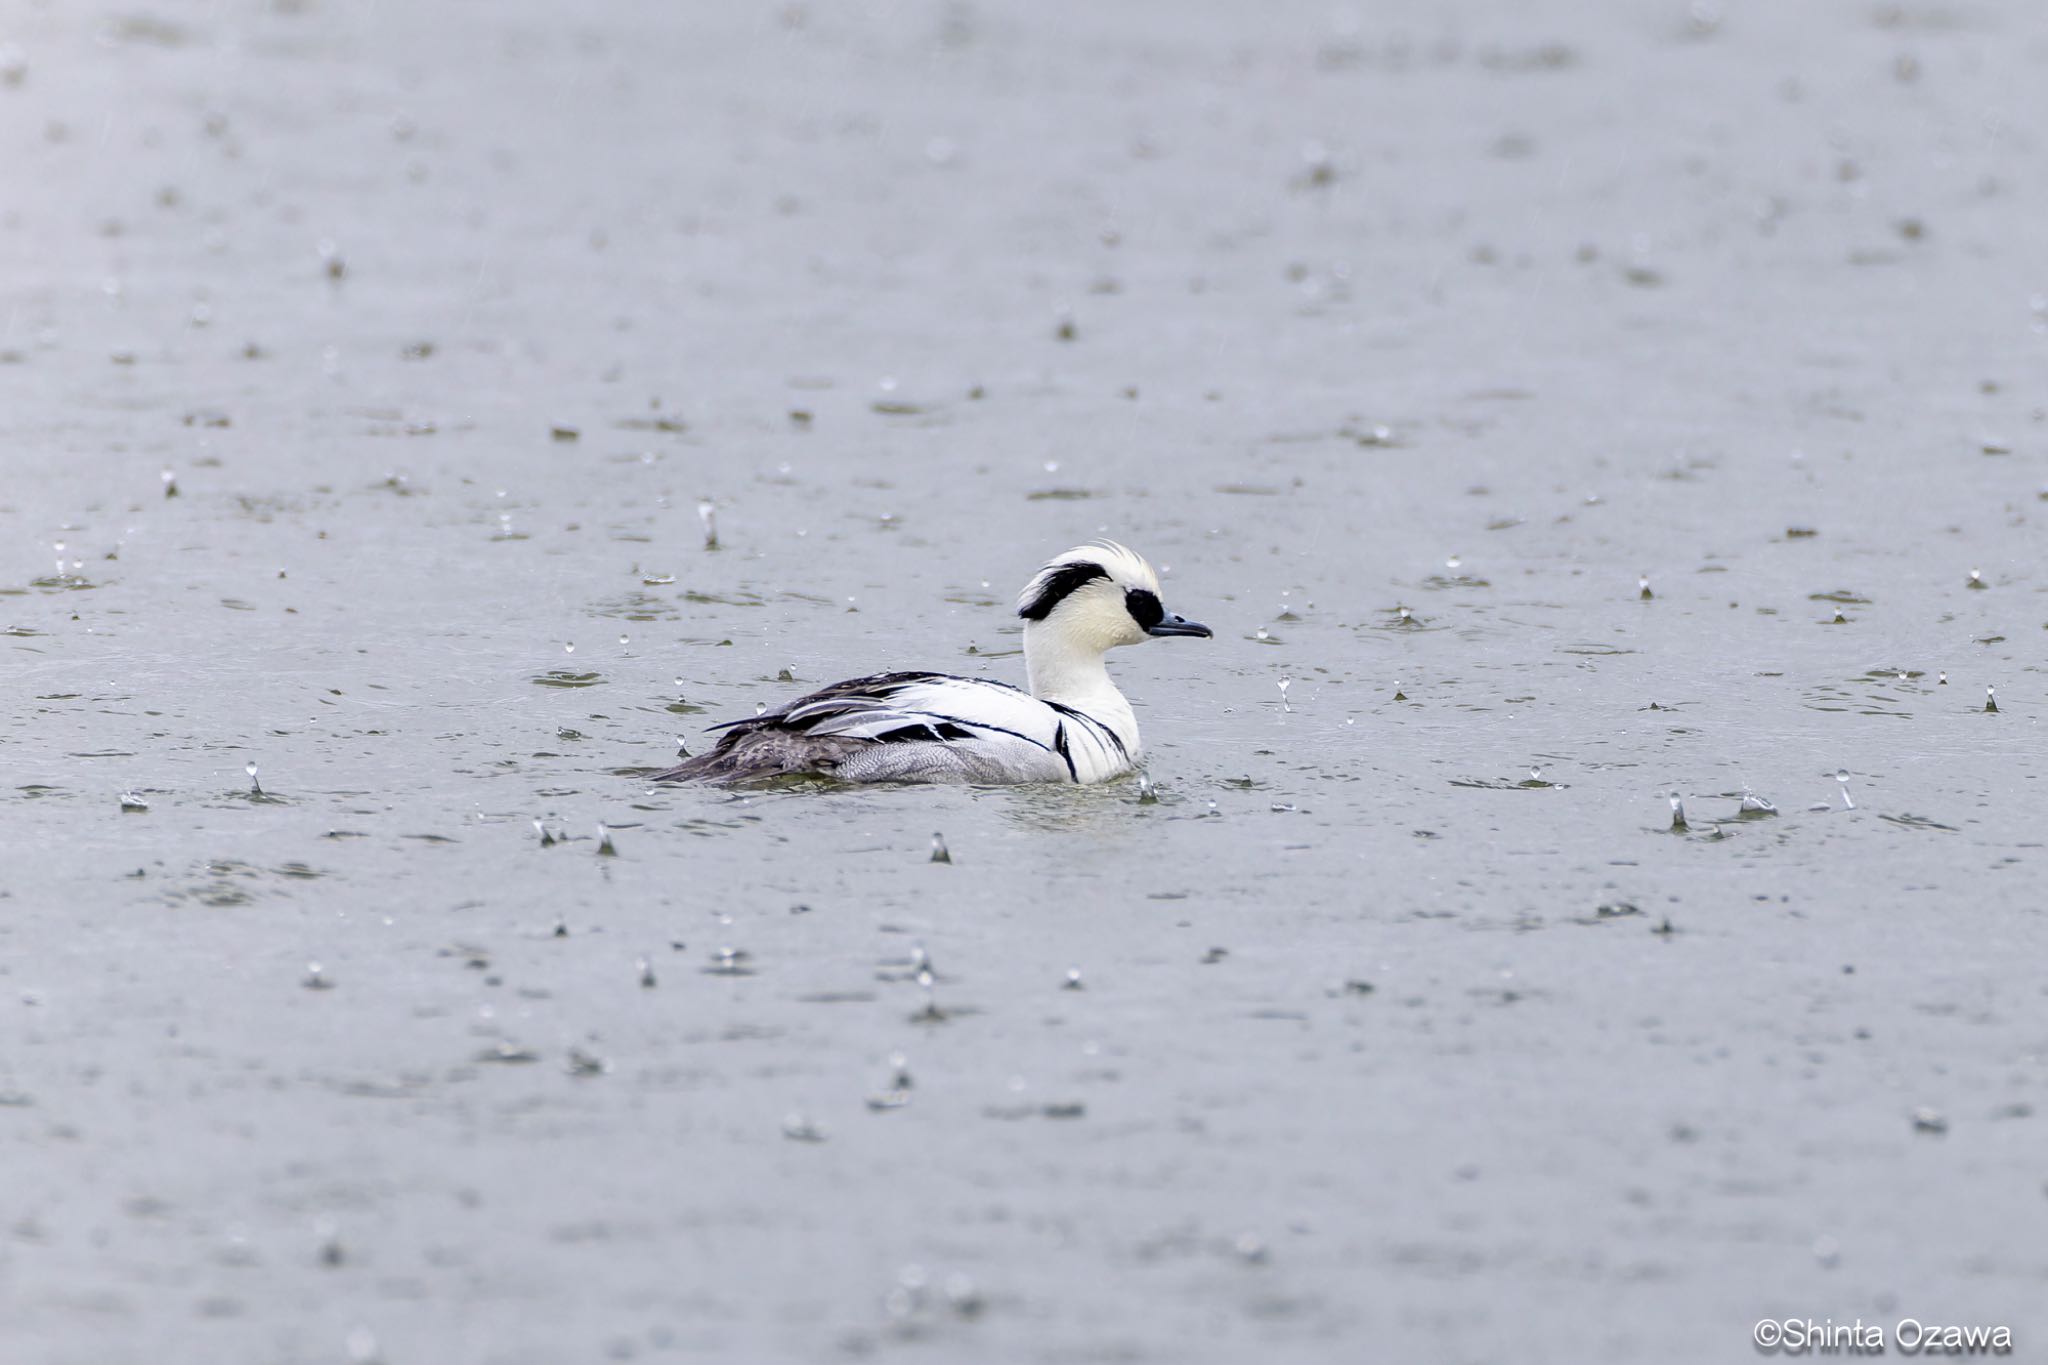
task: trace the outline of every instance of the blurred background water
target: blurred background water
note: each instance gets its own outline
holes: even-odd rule
[[[241,1],[137,8],[20,3],[0,16],[0,677],[0,997],[12,1017],[0,1066],[0,1314],[21,1360],[963,1359],[1730,1359],[1760,1316],[2045,1326],[2041,812],[2048,337],[2048,19],[2025,3],[1194,5],[411,5]],[[904,666],[1023,678],[1012,595],[1043,558],[1100,533],[1136,546],[1216,637],[1118,654],[1151,753],[1146,779],[1090,790],[651,790],[640,778],[711,724],[842,676]]]

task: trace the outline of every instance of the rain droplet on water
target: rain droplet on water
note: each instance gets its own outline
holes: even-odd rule
[[[563,647],[566,654],[573,654],[576,648],[573,642],[565,642]]]
[[[704,533],[704,547],[708,550],[717,549],[719,544],[715,505],[708,500],[700,502],[697,510]]]
[[[1283,711],[1291,712],[1287,694],[1292,682],[1292,678],[1281,678],[1276,684],[1281,696]]]
[[[1456,570],[1460,568],[1462,563],[1461,556],[1454,554],[1446,559],[1446,567],[1451,570]]]
[[[1644,575],[1639,577],[1639,600],[1653,600],[1654,596],[1648,577]]]
[[[1672,815],[1670,829],[1675,832],[1683,832],[1689,828],[1680,794],[1675,791],[1668,793],[1668,799]]]
[[[1987,685],[1986,691],[1987,695],[1984,709],[1986,713],[1996,713],[1998,709],[1995,693],[1995,687]]]
[[[1938,673],[1937,685],[1947,685],[1949,681],[1945,672]]]
[[[258,779],[258,765],[252,761],[245,765],[245,772],[251,783],[251,794],[260,794],[261,788]]]
[[[757,717],[767,712],[768,706],[766,702],[757,702],[755,709]]]
[[[934,863],[945,863],[950,864],[952,860],[949,850],[941,833],[935,832],[932,837],[930,861]]]
[[[1848,786],[1850,775],[1846,769],[1838,769],[1834,776],[1840,787],[1844,809],[1852,810],[1856,808]]]

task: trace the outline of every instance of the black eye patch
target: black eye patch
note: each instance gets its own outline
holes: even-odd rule
[[[1163,607],[1158,597],[1153,592],[1143,589],[1129,589],[1126,594],[1126,604],[1128,612],[1141,628],[1148,631],[1162,620],[1164,615]]]

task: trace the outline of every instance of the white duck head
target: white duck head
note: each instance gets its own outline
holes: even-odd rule
[[[1157,573],[1140,555],[1115,542],[1101,541],[1069,550],[1049,561],[1022,590],[1016,611],[1025,620],[1024,647],[1031,692],[1044,699],[1083,701],[1105,689],[1115,692],[1102,663],[1107,649],[1166,636],[1213,636],[1209,627],[1165,610],[1160,598]]]

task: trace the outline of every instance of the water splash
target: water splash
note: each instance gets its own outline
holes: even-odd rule
[[[245,764],[245,772],[251,783],[249,795],[254,796],[262,796],[263,792],[258,779],[258,766],[253,760]]]
[[[1969,573],[1966,587],[1970,589],[1982,590],[1987,589],[1989,585],[1984,581],[1981,570],[1973,568]]]
[[[707,551],[720,549],[715,506],[710,500],[704,500],[699,503],[697,510],[704,534],[704,547]]]
[[[1292,678],[1281,678],[1276,684],[1281,696],[1283,712],[1291,713],[1292,709],[1288,701],[1288,691],[1292,683]]]
[[[1649,601],[1654,599],[1654,594],[1651,588],[1649,578],[1643,574],[1639,579],[1639,600]]]
[[[601,820],[597,827],[598,846],[596,851],[599,856],[609,857],[616,856],[616,849],[612,839],[611,832]]]
[[[637,960],[636,968],[640,987],[644,989],[654,989],[658,984],[657,975],[651,962],[648,958],[642,957]]]
[[[1985,713],[1997,713],[1999,709],[1996,700],[1995,687],[1987,685],[1986,692],[1986,700],[1984,708]]]
[[[1667,795],[1672,816],[1669,832],[1680,833],[1688,832],[1689,828],[1681,796],[1676,790]]]
[[[146,813],[150,808],[150,804],[140,792],[132,789],[120,793],[119,804],[121,811],[129,813]]]
[[[930,862],[935,863],[951,864],[953,860],[949,850],[941,833],[935,832],[932,837]]]
[[[1062,990],[1077,991],[1085,989],[1081,972],[1078,967],[1073,967],[1068,970],[1062,983]]]
[[[1848,786],[1850,775],[1846,769],[1838,769],[1834,776],[1839,785],[1844,810],[1855,810],[1856,806]]]

